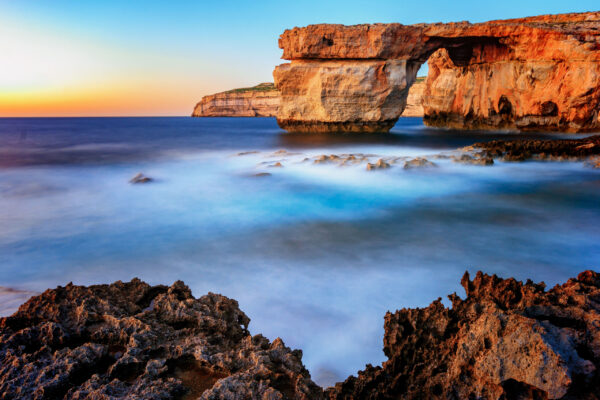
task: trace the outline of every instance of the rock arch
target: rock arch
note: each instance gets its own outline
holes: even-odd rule
[[[351,26],[324,24],[286,30],[279,39],[279,45],[283,50],[283,58],[292,62],[277,66],[273,74],[282,97],[277,118],[279,125],[286,130],[305,132],[363,132],[386,131],[393,126],[404,109],[409,88],[414,83],[419,66],[429,59],[430,70],[424,95],[425,124],[464,129],[494,129],[576,131],[600,130],[600,12],[554,15],[472,24],[467,22],[443,24],[421,24],[408,26],[399,24],[380,24]]]

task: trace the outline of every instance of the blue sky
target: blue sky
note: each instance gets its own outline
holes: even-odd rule
[[[272,80],[271,73],[274,66],[282,62],[277,44],[277,37],[287,28],[315,23],[349,23],[397,22],[408,24],[423,22],[480,21],[553,13],[590,11],[600,9],[598,1],[579,0],[575,2],[549,0],[541,1],[506,0],[499,2],[431,0],[411,1],[190,1],[66,1],[0,0],[0,51],[9,57],[0,58],[0,115],[22,115],[34,102],[36,115],[123,115],[187,115],[200,97],[213,92]],[[62,108],[52,99],[62,99]]]

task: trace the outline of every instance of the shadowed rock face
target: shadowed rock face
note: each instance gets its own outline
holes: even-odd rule
[[[371,366],[326,391],[331,399],[598,399],[600,392],[600,377],[597,369],[600,365],[600,274],[587,271],[546,293],[544,284],[524,283],[511,279],[503,279],[478,272],[473,281],[466,273],[461,282],[467,293],[466,300],[451,294],[452,308],[446,308],[439,299],[424,309],[404,309],[385,315],[384,351],[388,359],[380,368]]]
[[[430,125],[459,128],[574,131],[600,130],[600,12],[589,13],[554,15],[474,24],[466,23],[402,25],[398,24],[384,24],[348,26],[323,24],[285,30],[278,41],[284,57],[292,62],[276,67],[274,73],[275,83],[281,94],[281,102],[277,117],[281,128],[297,131],[378,131],[391,127],[405,108],[408,90],[414,82],[420,65],[429,59],[430,70],[424,95],[425,122]]]
[[[110,398],[145,399],[237,399],[250,398],[277,399],[317,399],[322,397],[322,390],[312,382],[301,362],[302,351],[288,349],[279,338],[272,342],[260,335],[250,336],[247,330],[249,319],[239,308],[236,301],[211,293],[196,300],[181,281],[170,286],[150,286],[138,280],[126,283],[85,287],[70,285],[51,290],[29,300],[11,317],[0,319],[0,399],[58,399],[106,399]]]

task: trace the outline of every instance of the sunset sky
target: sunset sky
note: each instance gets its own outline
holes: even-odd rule
[[[598,0],[557,1],[507,0],[501,2],[481,1],[415,0],[365,1],[352,0],[336,1],[172,1],[66,1],[0,0],[0,117],[21,116],[189,115],[194,105],[203,95],[272,80],[271,71],[281,61],[276,39],[287,28],[315,23],[339,23],[348,24],[382,22],[418,23],[468,20],[472,22],[550,13],[590,11],[600,9]]]

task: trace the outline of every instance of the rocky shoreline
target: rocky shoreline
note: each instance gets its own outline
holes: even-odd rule
[[[565,139],[543,140],[532,139],[506,140],[496,140],[474,144],[468,149],[482,149],[486,157],[496,158],[500,158],[505,161],[523,161],[532,159],[537,160],[560,161],[576,161],[584,159],[588,159],[588,163],[596,165],[600,162],[597,158],[600,153],[600,135],[597,135],[579,139]]]
[[[461,282],[466,292],[465,300],[454,294],[449,296],[452,305],[449,309],[438,299],[427,308],[398,310],[385,316],[384,352],[389,359],[377,368],[367,364],[366,369],[326,390],[316,386],[302,362],[302,351],[288,349],[279,337],[272,342],[260,335],[251,335],[248,330],[250,320],[240,309],[236,301],[212,292],[195,300],[188,287],[179,281],[170,286],[151,286],[139,280],[86,287],[69,284],[31,298],[12,316],[0,319],[0,399],[28,398],[113,399],[390,399],[394,398],[495,399],[527,398],[546,399],[597,399],[600,392],[600,273],[586,271],[546,292],[545,285],[500,278],[478,272],[473,281],[466,272]]]

